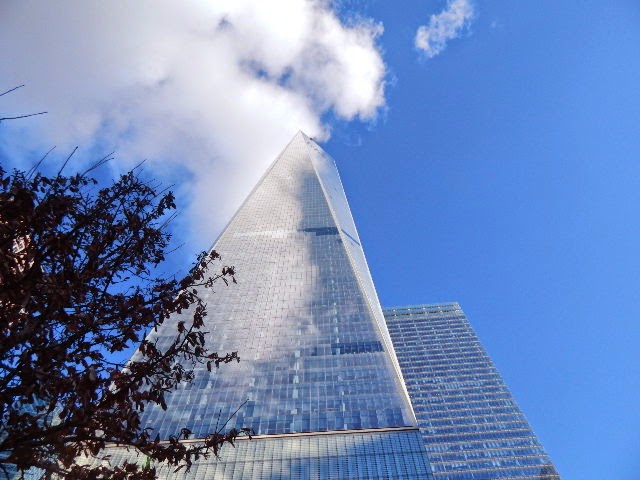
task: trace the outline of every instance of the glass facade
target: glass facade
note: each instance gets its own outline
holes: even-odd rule
[[[227,264],[235,266],[237,284],[201,293],[209,307],[203,330],[209,332],[207,347],[220,353],[237,350],[242,361],[224,365],[210,373],[205,368],[197,369],[194,383],[183,385],[166,397],[167,410],[152,405],[144,409],[142,425],[153,428],[163,440],[187,427],[200,439],[227,421],[226,428],[251,427],[259,437],[223,449],[223,459],[199,462],[190,478],[268,479],[285,478],[430,479],[426,455],[383,316],[335,164],[315,143],[300,132],[276,159],[213,246]],[[168,320],[148,338],[161,349],[169,343],[180,315]],[[113,462],[118,447],[109,448]]]
[[[424,448],[419,432],[415,429],[406,430],[398,429],[393,431],[334,432],[330,434],[270,435],[261,438],[238,440],[233,447],[224,448],[219,459],[212,457],[196,461],[190,471],[173,472],[175,468],[159,467],[160,478],[180,480],[325,480],[331,479],[366,480],[382,479],[415,480],[430,479],[429,468],[424,458]],[[125,459],[145,465],[145,457],[133,457],[132,453],[121,447],[110,447],[110,464],[121,464]]]
[[[280,155],[239,210],[214,246],[226,263],[236,267],[238,285],[202,294],[208,304],[205,330],[210,332],[208,347],[219,352],[238,350],[241,362],[229,364],[210,373],[204,367],[197,371],[195,381],[168,395],[166,412],[158,407],[145,409],[143,422],[159,431],[163,439],[187,426],[198,438],[214,431],[218,422],[224,423],[244,403],[238,412],[228,423],[228,427],[250,427],[258,434],[273,434],[412,426],[416,423],[398,371],[381,310],[334,163],[319,147],[300,132]],[[175,316],[150,338],[157,341],[160,348],[170,340],[180,316]]]
[[[459,305],[455,303],[387,308],[383,310],[427,451],[434,479],[451,480],[528,479],[547,480],[559,480],[559,476],[485,351]]]

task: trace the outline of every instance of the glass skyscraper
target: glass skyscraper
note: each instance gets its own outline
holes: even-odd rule
[[[448,477],[449,465],[446,455],[459,453],[444,436],[431,435],[431,413],[439,414],[438,409],[424,409],[422,386],[450,381],[438,373],[451,360],[454,369],[465,368],[466,354],[430,355],[433,342],[425,332],[403,333],[410,324],[397,322],[394,309],[386,313],[393,335],[389,333],[334,161],[304,134],[298,133],[273,163],[212,247],[221,254],[226,264],[235,265],[238,285],[202,294],[209,306],[204,331],[210,332],[206,346],[221,353],[238,350],[241,362],[224,365],[210,373],[204,368],[197,369],[195,380],[167,396],[167,410],[150,405],[142,416],[143,425],[155,429],[164,440],[188,427],[197,441],[227,421],[227,428],[251,427],[256,434],[253,440],[240,440],[222,450],[221,459],[199,460],[187,474],[162,470],[166,478],[223,479],[432,479],[432,468],[438,478],[465,479],[508,478],[480,476],[471,468],[464,476]],[[513,445],[509,453],[525,459],[542,451],[537,443],[527,444],[529,450],[520,449],[509,429],[503,429],[504,436],[495,435],[496,445]],[[463,409],[463,402],[474,402],[483,395],[492,406],[494,388],[503,387],[497,375],[484,392],[452,399],[452,407]],[[166,321],[150,338],[161,348],[170,343],[179,315]],[[507,464],[508,460],[490,455],[499,448],[487,443],[485,448],[465,437],[459,441],[487,451],[481,459]],[[107,448],[111,463],[132,455],[120,447]],[[423,365],[435,360],[431,369],[419,370],[412,368],[418,360]],[[465,381],[452,376],[450,390]],[[458,350],[465,351],[467,338],[463,336]],[[453,423],[451,433],[463,426],[464,422]],[[503,421],[516,421],[512,403],[511,415]],[[498,401],[510,402],[507,392]],[[399,365],[394,345],[402,361]]]
[[[197,369],[195,381],[166,396],[167,410],[150,405],[142,415],[143,424],[156,430],[165,439],[189,427],[197,440],[228,421],[227,428],[250,427],[256,434],[253,440],[240,440],[222,450],[222,458],[197,462],[186,478],[245,479],[430,479],[427,457],[358,236],[334,162],[310,139],[299,132],[273,163],[215,243],[226,264],[235,265],[237,285],[202,294],[209,306],[204,331],[210,332],[207,347],[216,352],[238,351],[242,361],[224,365],[210,373],[204,368]],[[169,343],[180,315],[166,321],[150,338],[161,348]],[[112,463],[129,454],[113,446],[109,451]]]
[[[427,451],[434,479],[451,480],[529,479],[544,480],[556,480],[560,478],[481,344],[459,305],[454,303],[386,308],[384,313]]]
[[[401,377],[381,310],[334,162],[301,132],[286,147],[233,218],[214,246],[226,263],[236,267],[238,284],[217,292],[206,292],[202,295],[209,306],[204,331],[211,332],[208,346],[214,351],[239,350],[240,362],[227,365],[210,373],[202,365],[193,383],[173,393],[167,401],[168,409],[148,408],[142,421],[158,430],[161,437],[167,437],[186,425],[198,438],[211,432],[220,418],[226,421],[241,404],[246,403],[229,423],[229,427],[251,427],[257,435],[378,428],[416,427],[416,423]],[[169,321],[154,337],[160,348],[171,341],[175,329]]]

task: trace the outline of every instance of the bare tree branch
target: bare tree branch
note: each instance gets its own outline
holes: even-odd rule
[[[13,120],[25,118],[49,113],[47,111],[43,111],[41,112],[29,114],[25,114],[11,117],[0,117],[0,122],[4,121],[5,120]]]
[[[17,86],[10,89],[1,93],[0,92],[0,96],[3,96],[16,90],[25,86],[24,84]]]

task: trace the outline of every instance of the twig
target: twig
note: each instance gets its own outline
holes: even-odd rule
[[[83,177],[92,171],[107,163],[113,159],[114,152],[111,152],[103,157],[99,160],[93,164],[86,170],[80,175],[83,176]]]
[[[44,111],[36,113],[22,115],[11,117],[0,117],[0,123],[4,120],[12,120],[25,118],[44,114],[48,113],[47,111]]]
[[[29,178],[38,170],[40,166],[47,157],[56,147],[54,145],[50,150],[45,153],[40,159],[27,173],[27,178]]]
[[[232,415],[228,417],[227,421],[221,426],[219,430],[217,428],[216,433],[221,433],[221,432],[226,426],[233,417],[235,417],[239,410],[247,403],[249,399],[247,397],[233,413]]]
[[[25,86],[24,84],[17,86],[6,91],[2,93],[0,93],[0,96],[2,96],[18,89]]]
[[[62,165],[58,171],[56,175],[56,177],[59,177],[61,174],[63,170],[69,161],[78,149],[78,146],[76,146],[68,156],[65,160]]]

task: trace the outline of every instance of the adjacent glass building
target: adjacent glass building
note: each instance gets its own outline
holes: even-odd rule
[[[427,309],[388,310],[389,333],[334,161],[304,134],[298,133],[274,162],[214,244],[226,264],[235,265],[237,284],[216,293],[202,292],[208,303],[205,331],[209,331],[208,348],[221,353],[238,350],[242,361],[225,365],[209,373],[204,367],[196,371],[195,381],[180,388],[167,397],[167,410],[152,406],[144,410],[143,424],[156,430],[165,439],[186,427],[194,432],[195,442],[226,422],[228,428],[252,427],[257,436],[223,449],[221,459],[200,460],[187,474],[163,470],[165,478],[220,479],[433,479],[468,479],[513,478],[524,472],[531,475],[517,478],[557,479],[534,475],[549,462],[466,323],[458,306],[453,317],[440,308],[440,317],[426,316]],[[161,347],[170,343],[180,315],[166,321],[150,338]],[[131,453],[114,445],[107,450],[112,463],[131,457]],[[450,321],[451,325],[440,331],[438,326]]]
[[[428,454],[434,479],[451,480],[529,479],[544,480],[556,480],[560,478],[481,344],[459,305],[454,303],[386,308],[384,313]]]

